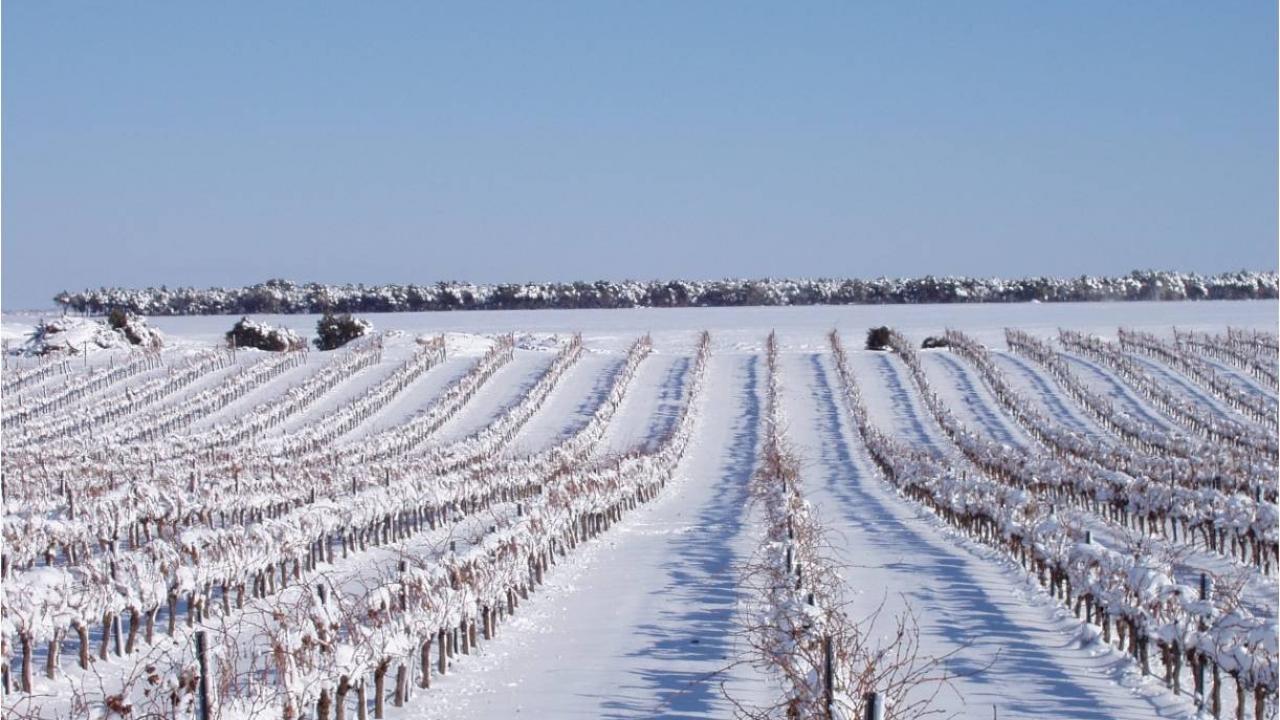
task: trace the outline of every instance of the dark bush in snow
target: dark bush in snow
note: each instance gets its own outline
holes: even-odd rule
[[[888,327],[882,326],[869,329],[867,334],[866,343],[866,349],[871,350],[885,350],[889,348],[891,332]]]
[[[108,314],[107,324],[113,330],[123,335],[130,344],[150,349],[157,349],[163,346],[163,337],[158,331],[148,326],[145,319],[120,308],[115,308]]]
[[[305,341],[294,332],[285,328],[277,328],[266,324],[253,321],[246,317],[238,321],[226,335],[228,345],[237,348],[252,348],[269,351],[278,352],[304,349]]]
[[[327,313],[317,322],[317,334],[314,343],[318,349],[323,351],[336,349],[345,345],[356,338],[366,335],[373,327],[369,322],[354,318],[350,314],[334,315]]]
[[[129,314],[124,310],[120,308],[113,308],[110,312],[107,317],[108,324],[114,329],[118,330],[123,328],[128,324]]]
[[[950,346],[950,342],[944,337],[929,336],[925,338],[921,346],[923,349],[944,348]]]

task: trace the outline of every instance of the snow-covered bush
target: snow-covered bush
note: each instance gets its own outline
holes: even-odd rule
[[[890,343],[891,333],[890,329],[885,326],[871,328],[868,330],[865,345],[866,349],[879,351],[888,349]]]
[[[367,334],[372,330],[372,324],[367,321],[353,317],[349,314],[334,315],[326,312],[317,323],[316,329],[317,333],[314,343],[318,349],[324,351],[336,349],[345,345],[351,341]]]
[[[159,350],[163,345],[163,337],[160,332],[148,326],[143,318],[126,314],[123,318],[110,317],[106,320],[93,320],[84,318],[64,317],[37,323],[25,342],[15,353],[26,356],[73,355],[102,350],[128,349],[135,346],[149,350]],[[117,319],[122,324],[116,325]]]
[[[107,325],[124,336],[131,344],[148,349],[158,349],[163,346],[163,337],[160,332],[150,327],[144,318],[119,308],[115,308],[108,314]]]
[[[226,335],[228,346],[240,348],[254,348],[267,351],[278,352],[303,349],[306,343],[299,335],[286,328],[278,328],[243,317]]]

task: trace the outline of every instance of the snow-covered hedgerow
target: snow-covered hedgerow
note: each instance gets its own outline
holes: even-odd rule
[[[379,312],[489,309],[681,307],[1007,302],[1072,302],[1118,300],[1179,300],[1276,298],[1280,287],[1280,277],[1274,272],[1241,271],[1208,276],[1165,271],[1135,271],[1125,276],[1060,278],[1036,277],[1013,279],[954,277],[890,278],[758,279],[692,280],[500,284],[496,285],[448,282],[425,285],[328,285],[275,280],[240,288],[109,288],[59,293],[53,300],[78,312],[97,313],[117,307],[148,315],[255,314],[346,312]]]

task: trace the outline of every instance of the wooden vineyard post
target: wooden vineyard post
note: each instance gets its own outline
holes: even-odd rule
[[[420,672],[421,678],[419,682],[419,687],[426,689],[430,688],[431,658],[430,656],[431,652],[432,638],[431,634],[427,634],[420,647]]]
[[[384,659],[375,667],[374,674],[375,686],[374,709],[374,715],[375,719],[380,720],[384,717],[385,675],[389,668],[389,660]]]
[[[395,680],[395,686],[393,703],[395,707],[404,707],[408,694],[408,678],[407,667],[404,663],[400,663],[397,668]]]
[[[334,704],[335,710],[335,720],[346,720],[346,697],[351,687],[349,677],[344,675],[340,679],[335,692],[335,700]]]
[[[1195,663],[1194,671],[1195,673],[1194,682],[1197,705],[1202,707],[1206,698],[1205,665],[1205,658],[1202,653]],[[1201,573],[1199,587],[1199,596],[1202,601],[1207,601],[1209,594],[1207,573]],[[1205,631],[1204,621],[1200,621],[1200,628],[1201,632]]]
[[[23,658],[22,663],[22,690],[27,693],[33,693],[32,663],[33,657],[33,644],[30,632],[24,632],[20,634],[20,640]]]
[[[210,690],[212,683],[210,672],[206,631],[200,630],[195,633],[196,651],[200,674],[198,691],[199,695],[199,714],[200,720],[210,720],[211,716],[210,695]]]
[[[329,712],[331,708],[332,702],[327,688],[322,688],[316,706],[316,714],[317,720],[330,720]]]
[[[442,628],[438,633],[438,674],[442,676],[447,674],[448,661],[447,648],[446,631]]]
[[[883,701],[880,695],[876,692],[871,692],[864,695],[864,720],[884,720],[884,712]]]
[[[824,685],[824,709],[827,720],[833,720],[834,716],[834,656],[832,639],[830,635],[826,635],[823,639],[824,667],[823,681]]]

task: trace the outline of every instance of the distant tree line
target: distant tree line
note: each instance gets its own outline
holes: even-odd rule
[[[775,279],[696,281],[608,281],[558,283],[486,284],[443,282],[426,285],[351,285],[300,284],[278,279],[240,288],[103,288],[59,293],[53,300],[69,310],[99,315],[115,309],[146,315],[297,314],[520,309],[564,309],[891,304],[1261,299],[1278,297],[1278,273],[1245,271],[1208,275],[1158,271],[1136,271],[1117,277],[1082,276],[1071,278],[1036,277],[1016,279],[947,277],[852,279]]]

